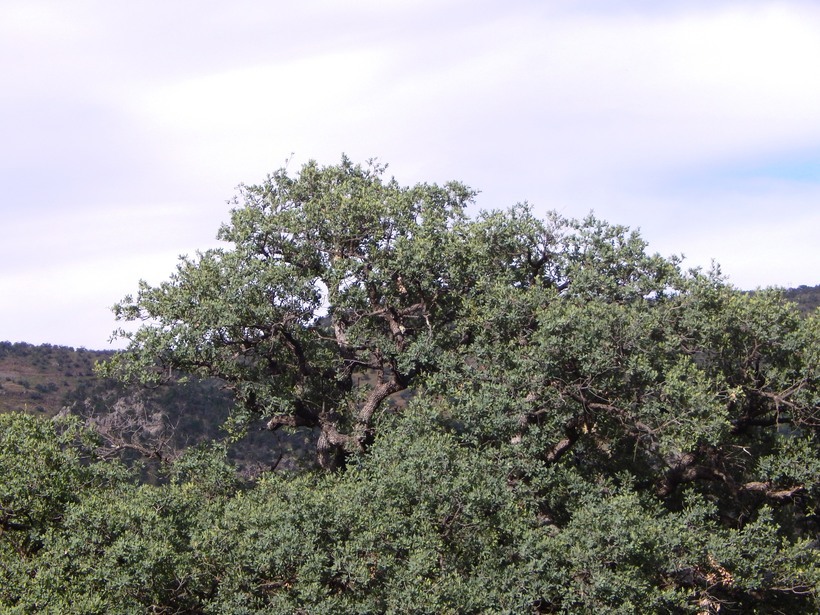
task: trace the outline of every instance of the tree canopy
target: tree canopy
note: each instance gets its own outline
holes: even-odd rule
[[[129,347],[102,367],[103,374],[156,387],[178,373],[217,379],[232,393],[230,428],[237,433],[259,422],[268,430],[305,430],[314,435],[316,468],[304,472],[272,473],[253,485],[237,483],[218,448],[194,449],[168,469],[167,484],[139,485],[123,470],[95,470],[102,462],[61,465],[44,490],[57,513],[4,488],[0,556],[14,563],[0,603],[20,612],[114,612],[150,608],[164,612],[281,613],[795,613],[819,609],[820,399],[817,399],[820,317],[803,314],[776,289],[744,294],[725,282],[718,271],[684,270],[681,258],[651,254],[637,232],[590,217],[573,221],[551,212],[542,220],[526,205],[471,214],[476,193],[459,183],[407,187],[385,177],[386,167],[343,160],[336,166],[305,165],[293,176],[284,168],[259,185],[240,187],[229,222],[218,231],[226,246],[182,258],[175,273],[158,287],[144,283],[114,308],[117,318],[143,324],[120,332]],[[43,425],[10,422],[0,464],[22,433],[42,433]],[[47,444],[68,456],[77,435]],[[105,476],[73,488],[82,472]],[[33,449],[44,446],[45,439],[25,435]]]

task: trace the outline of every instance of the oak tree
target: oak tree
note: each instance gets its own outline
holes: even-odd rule
[[[137,330],[119,332],[129,346],[102,369],[106,374],[155,386],[182,373],[221,380],[234,397],[233,427],[261,419],[268,429],[312,430],[319,470],[271,474],[252,486],[236,486],[221,460],[205,455],[177,462],[167,485],[57,490],[58,518],[33,511],[33,530],[6,515],[0,554],[26,573],[5,603],[24,610],[72,604],[68,582],[76,581],[75,596],[110,611],[144,608],[228,613],[311,612],[765,613],[817,611],[820,580],[817,512],[820,508],[820,317],[803,314],[776,289],[747,294],[728,285],[718,271],[684,270],[681,258],[652,255],[638,233],[593,217],[573,221],[554,213],[538,219],[528,206],[471,214],[474,192],[461,184],[401,186],[378,164],[357,165],[344,158],[338,166],[305,165],[294,176],[282,169],[257,186],[243,186],[220,236],[227,246],[182,259],[171,279],[155,287],[146,283],[114,308],[119,319],[143,323]],[[36,537],[21,563],[12,554],[25,532]],[[111,585],[82,568],[116,576]]]

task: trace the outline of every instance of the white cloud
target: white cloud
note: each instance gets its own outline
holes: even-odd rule
[[[196,166],[233,174],[277,161],[294,149],[309,156],[335,154],[351,145],[358,149],[424,151],[426,141],[438,147],[425,153],[432,164],[455,154],[463,143],[510,153],[513,143],[519,160],[531,156],[545,159],[554,170],[548,180],[587,178],[590,172],[604,176],[652,172],[676,165],[704,165],[748,154],[755,149],[786,149],[816,142],[820,136],[820,76],[814,65],[820,51],[820,13],[775,5],[703,11],[682,18],[663,15],[563,15],[536,19],[520,11],[507,16],[488,15],[486,20],[456,29],[448,36],[410,31],[388,44],[363,42],[346,50],[239,68],[167,85],[136,100],[140,119],[186,139],[176,139],[185,150],[170,153]]]
[[[650,251],[667,255],[684,253],[684,267],[701,267],[707,270],[713,260],[719,263],[731,283],[743,289],[774,285],[786,287],[820,283],[820,252],[815,249],[817,230],[820,226],[820,185],[775,180],[744,182],[730,187],[679,194],[637,193],[618,195],[603,207],[596,207],[596,214],[608,220],[619,220],[641,230],[641,234],[649,243]]]
[[[795,160],[820,148],[820,11],[815,3],[792,1],[655,3],[642,1],[440,2],[309,1],[297,3],[146,2],[128,6],[94,0],[73,3],[9,0],[0,7],[0,64],[5,86],[0,95],[0,125],[6,146],[0,159],[4,222],[0,252],[0,295],[20,298],[0,300],[0,339],[52,318],[77,322],[72,332],[88,331],[87,346],[101,345],[98,308],[111,289],[133,289],[139,276],[160,281],[173,270],[173,255],[210,245],[236,183],[258,181],[295,151],[294,168],[308,157],[333,164],[344,151],[357,160],[378,155],[403,183],[460,179],[481,190],[480,207],[504,207],[522,199],[578,217],[593,209],[604,219],[642,227],[654,250],[688,253],[691,264],[705,264],[714,255],[738,285],[816,283],[817,260],[808,229],[817,228],[817,183],[766,180],[736,171]]]
[[[172,252],[145,252],[108,259],[95,255],[91,258],[73,260],[69,263],[57,262],[50,265],[22,271],[0,272],[0,286],[3,290],[0,300],[0,314],[4,315],[0,327],[0,338],[11,341],[23,341],[36,344],[45,343],[75,347],[106,348],[123,347],[122,342],[110,346],[108,340],[116,326],[110,307],[128,295],[136,292],[138,279],[147,278],[150,283],[158,285],[166,276],[146,275],[146,272],[172,272],[179,254]]]

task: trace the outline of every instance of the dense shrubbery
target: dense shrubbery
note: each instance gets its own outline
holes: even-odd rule
[[[820,318],[804,317],[775,290],[746,295],[723,283],[718,274],[681,270],[679,260],[649,255],[636,233],[595,220],[535,219],[525,207],[468,218],[463,210],[473,193],[458,184],[404,188],[381,179],[382,169],[343,163],[335,167],[305,166],[295,179],[280,171],[261,186],[248,188],[220,236],[232,245],[182,262],[170,281],[126,299],[118,308],[119,317],[151,322],[128,336],[131,346],[106,367],[106,375],[153,384],[181,371],[226,382],[236,401],[230,424],[237,433],[254,418],[265,418],[270,430],[294,429],[315,435],[318,466],[311,470],[269,473],[254,483],[239,482],[221,447],[196,447],[165,467],[157,485],[145,485],[116,461],[101,461],[94,435],[67,418],[50,423],[16,415],[0,417],[0,469],[3,473],[0,604],[9,612],[416,613],[611,613],[810,612],[818,610],[820,471],[818,376]],[[395,394],[413,390],[412,401],[393,404]]]

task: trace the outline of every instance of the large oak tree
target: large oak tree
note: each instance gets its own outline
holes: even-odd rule
[[[31,544],[19,539],[26,589],[6,590],[6,604],[71,604],[67,596],[93,604],[231,612],[652,612],[809,612],[817,609],[820,453],[818,377],[820,318],[802,314],[776,290],[742,293],[713,272],[682,269],[681,259],[650,254],[638,233],[589,217],[578,222],[553,214],[539,220],[526,205],[469,215],[474,193],[461,184],[400,186],[378,164],[356,165],[345,159],[338,166],[305,165],[295,176],[282,169],[257,186],[242,187],[230,220],[218,233],[227,246],[182,259],[175,274],[160,286],[145,285],[114,308],[119,319],[144,323],[127,333],[128,348],[103,369],[109,375],[155,385],[181,373],[218,379],[233,393],[235,428],[260,419],[268,429],[304,429],[313,432],[319,469],[299,475],[272,476],[243,491],[229,481],[224,465],[207,458],[179,462],[167,486],[100,490],[67,501],[63,486],[56,491],[63,514]],[[27,513],[19,505],[3,523],[10,537]],[[116,576],[116,585],[78,571],[84,566]],[[93,532],[103,522],[107,535]]]

